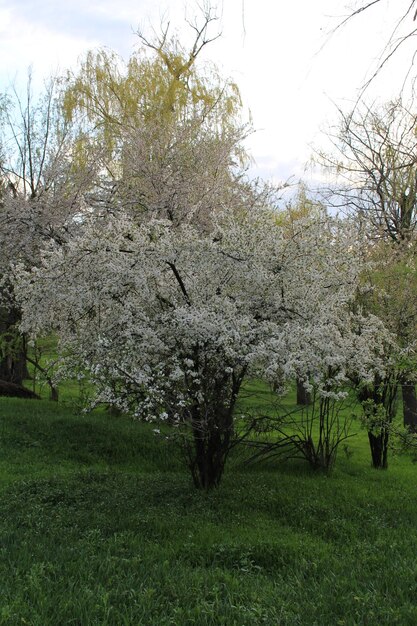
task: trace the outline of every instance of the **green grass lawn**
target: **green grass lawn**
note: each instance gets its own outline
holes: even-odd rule
[[[358,436],[349,440],[350,456],[340,454],[332,476],[312,472],[302,461],[248,466],[241,463],[241,453],[231,458],[220,488],[207,494],[195,490],[172,443],[154,435],[151,427],[103,412],[78,416],[70,406],[48,402],[0,399],[0,624],[41,626],[80,625],[184,626],[327,625],[417,625],[417,468],[408,457],[392,457],[388,472],[371,470],[366,435],[358,426]],[[255,406],[269,403],[266,395],[253,393],[250,402]]]

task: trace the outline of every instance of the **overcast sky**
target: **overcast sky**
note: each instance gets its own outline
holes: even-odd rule
[[[328,34],[359,2],[343,0],[219,0],[216,5],[222,37],[205,49],[205,58],[216,61],[225,76],[231,76],[240,86],[245,106],[251,113],[255,131],[247,143],[255,161],[253,172],[276,182],[292,177],[296,180],[304,176],[304,165],[311,155],[311,143],[321,143],[321,130],[336,118],[336,105],[348,108],[352,105],[365,78],[371,74],[397,17],[408,8],[409,0],[383,0],[329,38]],[[183,29],[186,14],[191,20],[198,12],[195,2],[179,0],[77,0],[0,0],[0,93],[14,80],[23,82],[30,65],[37,80],[76,65],[78,59],[89,49],[104,46],[111,48],[127,59],[137,46],[138,40],[134,33],[139,26],[147,33],[151,33],[151,24],[157,27],[161,19],[170,20],[173,28]],[[387,99],[395,95],[400,88],[411,56],[409,46],[387,68],[373,85],[367,97]]]

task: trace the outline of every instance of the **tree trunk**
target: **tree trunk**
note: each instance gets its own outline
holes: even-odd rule
[[[415,384],[406,380],[402,385],[403,413],[403,417],[404,425],[410,432],[417,433],[417,398]]]
[[[381,429],[381,431],[377,435],[369,431],[368,436],[370,445],[372,460],[372,467],[376,469],[388,469],[388,446],[389,434],[385,429]]]
[[[297,378],[296,382],[297,400],[296,398],[297,405],[306,406],[310,405],[311,403],[311,395],[306,389],[303,383],[303,381],[298,378]]]
[[[6,354],[0,361],[0,380],[13,383],[17,385],[22,385],[25,379],[29,378],[29,376],[26,365],[26,358],[25,351],[23,348],[10,354]]]
[[[198,488],[208,491],[215,487],[219,486],[224,470],[227,457],[230,449],[233,422],[231,413],[216,419],[210,419],[206,421],[196,414],[193,420],[193,445],[189,450],[189,465],[192,475],[194,484]]]
[[[229,450],[229,441],[223,441],[224,437],[218,431],[214,431],[202,434],[199,430],[194,432],[194,451],[195,455],[190,466],[192,473],[194,483],[196,487],[207,491],[219,485],[223,474],[227,454]]]
[[[2,339],[2,347],[0,359],[0,380],[13,383],[21,386],[24,379],[29,377],[26,362],[26,348],[23,336],[19,335],[16,328],[20,316],[18,311],[14,308],[6,309],[0,309],[0,335]]]

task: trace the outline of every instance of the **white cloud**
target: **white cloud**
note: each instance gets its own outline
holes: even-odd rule
[[[99,44],[99,39],[84,39],[60,33],[43,26],[22,16],[16,17],[10,10],[0,9],[0,87],[3,91],[9,84],[17,79],[19,83],[25,81],[29,67],[33,67],[34,79],[39,81],[48,76],[75,64],[79,56],[86,50]]]
[[[219,8],[222,15],[222,37],[205,49],[204,56],[212,59],[220,65],[225,75],[231,75],[240,86],[245,104],[251,111],[256,132],[248,142],[258,165],[258,172],[277,178],[287,178],[291,169],[295,176],[303,175],[303,164],[310,156],[309,142],[320,141],[318,129],[337,115],[333,101],[349,108],[357,95],[357,91],[367,72],[372,74],[372,65],[391,31],[395,18],[401,11],[398,2],[382,2],[333,36],[321,52],[316,54],[326,39],[325,33],[340,20],[348,0],[299,0],[293,3],[268,0],[219,0]],[[28,66],[33,65],[35,79],[76,64],[77,58],[88,49],[104,45],[114,49],[127,58],[137,41],[132,31],[140,25],[146,29],[152,22],[157,28],[163,15],[175,27],[184,24],[185,12],[191,20],[196,12],[195,3],[184,0],[109,0],[60,0],[26,0],[3,0],[0,9],[0,90],[18,74],[24,79]],[[375,84],[369,96],[388,98],[399,90],[407,63],[405,51]]]

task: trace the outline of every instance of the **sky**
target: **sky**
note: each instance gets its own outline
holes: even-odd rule
[[[253,159],[251,174],[278,183],[320,177],[319,173],[305,168],[313,153],[314,146],[326,145],[325,131],[337,121],[337,108],[351,109],[366,78],[371,76],[396,21],[409,5],[409,0],[382,0],[331,35],[335,27],[356,7],[364,3],[355,0],[244,0],[212,0],[220,20],[213,26],[212,34],[221,31],[221,37],[204,49],[204,59],[214,61],[220,68],[223,76],[232,78],[240,87],[247,117],[251,117],[254,131],[246,142]],[[200,13],[197,4],[190,0],[91,0],[87,3],[83,0],[0,0],[0,93],[12,83],[24,84],[29,66],[38,84],[49,75],[75,67],[87,50],[104,46],[116,51],[126,59],[137,49],[139,41],[136,33],[139,27],[149,38],[164,20],[186,40],[189,35],[184,18],[191,20]],[[365,94],[369,101],[390,99],[398,93],[410,64],[410,46],[404,46],[384,69]],[[412,29],[412,15],[408,20]]]

